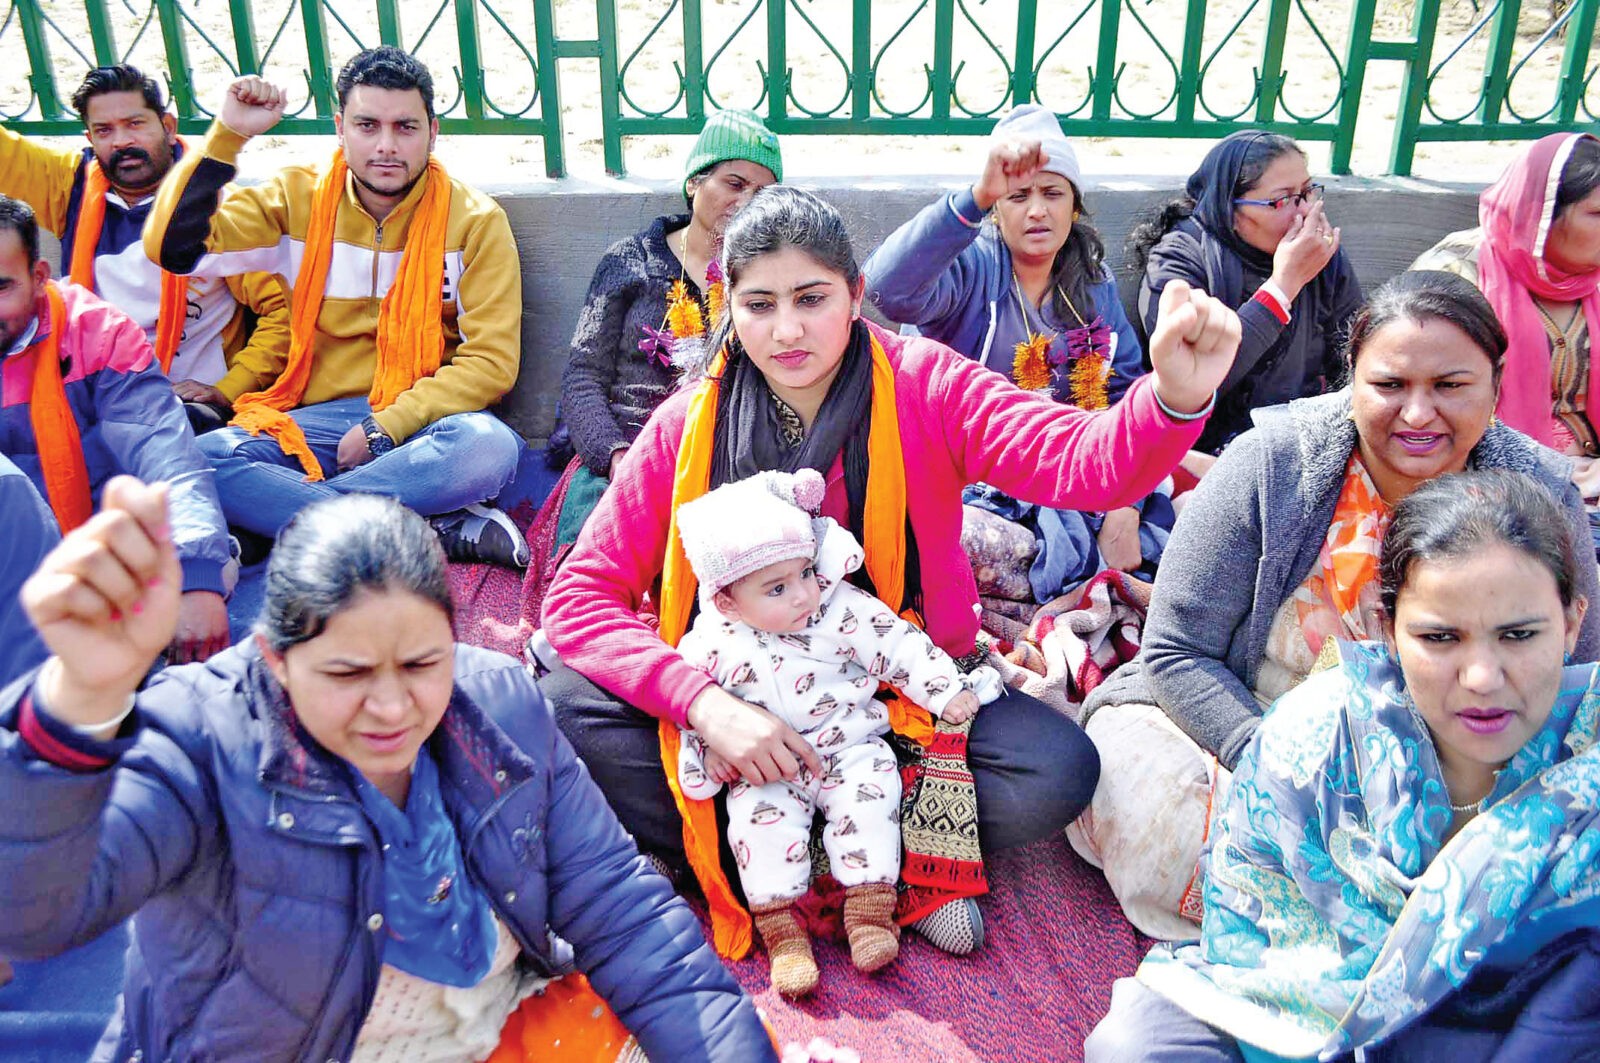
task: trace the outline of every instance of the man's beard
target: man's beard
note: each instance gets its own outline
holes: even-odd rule
[[[172,166],[172,154],[168,152],[165,159],[158,163],[148,151],[137,147],[126,147],[113,152],[109,158],[100,160],[109,181],[120,191],[135,194],[148,193],[158,186]],[[148,166],[149,179],[137,185],[124,184],[117,178],[122,163],[130,160],[143,162]]]
[[[387,198],[403,199],[415,186],[426,172],[425,168],[414,177],[406,181],[402,187],[397,190],[380,188],[364,178],[358,173],[352,170],[352,175],[358,184],[375,195]]]

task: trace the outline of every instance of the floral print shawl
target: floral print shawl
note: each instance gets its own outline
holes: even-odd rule
[[[1501,771],[1484,810],[1444,845],[1452,814],[1434,744],[1407,692],[1397,663],[1383,643],[1341,643],[1341,667],[1318,674],[1276,702],[1239,762],[1207,860],[1204,920],[1199,943],[1157,947],[1142,964],[1137,977],[1198,1017],[1236,1037],[1249,1057],[1327,1058],[1384,1041],[1458,988],[1481,963],[1511,964],[1573,926],[1600,923],[1600,748],[1595,748],[1600,692],[1595,664],[1568,667],[1549,721]]]

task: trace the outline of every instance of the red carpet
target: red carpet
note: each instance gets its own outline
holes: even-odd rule
[[[865,1063],[1077,1063],[1084,1039],[1108,1007],[1113,979],[1131,974],[1149,945],[1122,917],[1101,875],[1074,855],[1062,837],[998,855],[990,861],[991,894],[980,901],[989,937],[983,951],[970,957],[949,957],[908,932],[898,961],[871,978],[854,971],[843,944],[819,941],[813,944],[822,973],[821,988],[810,998],[798,1004],[786,1002],[770,989],[764,954],[731,966],[739,980],[751,992],[785,1043],[820,1035],[859,1051]]]

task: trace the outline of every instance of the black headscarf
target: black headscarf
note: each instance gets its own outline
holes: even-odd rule
[[[787,446],[772,391],[735,336],[730,337],[728,362],[721,378],[721,395],[716,414],[710,481],[711,489],[766,471],[792,472],[808,467],[826,476],[842,450],[850,532],[862,540],[869,471],[869,440],[871,424],[872,374],[871,336],[864,322],[855,322],[841,365],[812,425],[798,446]],[[920,613],[923,607],[919,557],[908,513],[906,523],[905,595],[901,603],[887,603],[900,610],[908,604]],[[865,566],[852,576],[852,581],[877,594]]]
[[[1211,149],[1186,184],[1186,194],[1195,204],[1191,215],[1175,227],[1198,240],[1208,293],[1235,309],[1242,307],[1273,269],[1273,255],[1250,245],[1238,235],[1234,227],[1236,189],[1248,151],[1270,131],[1248,130],[1228,135]],[[1302,349],[1325,323],[1322,316],[1336,300],[1342,250],[1302,289],[1291,310],[1291,319],[1247,375],[1218,397],[1218,407],[1198,445],[1211,451],[1228,441],[1220,435],[1225,431],[1229,437],[1249,426],[1249,411],[1260,404],[1254,388],[1287,352]],[[1333,376],[1327,364],[1319,367],[1325,380]]]
[[[1231,134],[1220,141],[1210,150],[1187,182],[1186,195],[1195,202],[1191,217],[1200,230],[1208,279],[1214,287],[1208,293],[1235,309],[1245,301],[1243,267],[1247,265],[1255,272],[1265,276],[1272,274],[1273,256],[1254,247],[1239,237],[1234,229],[1235,199],[1240,172],[1250,147],[1269,133],[1257,130],[1247,130]]]

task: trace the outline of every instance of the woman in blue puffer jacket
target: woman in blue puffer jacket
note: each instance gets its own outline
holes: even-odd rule
[[[182,577],[167,533],[166,489],[123,478],[107,486],[104,511],[67,537],[24,588],[23,604],[53,656],[0,695],[0,955],[41,959],[87,941],[136,913],[122,1002],[95,1058],[164,1060],[541,1059],[776,1060],[754,1008],[707,946],[693,914],[641,857],[556,726],[533,682],[510,657],[455,644],[443,553],[423,520],[388,499],[352,495],[305,509],[282,533],[267,574],[267,604],[256,636],[204,663],[167,670],[141,691],[138,683],[173,632]],[[595,1044],[563,1056],[532,1031],[559,1029],[554,1001],[577,1002],[582,1019],[564,1045]]]

